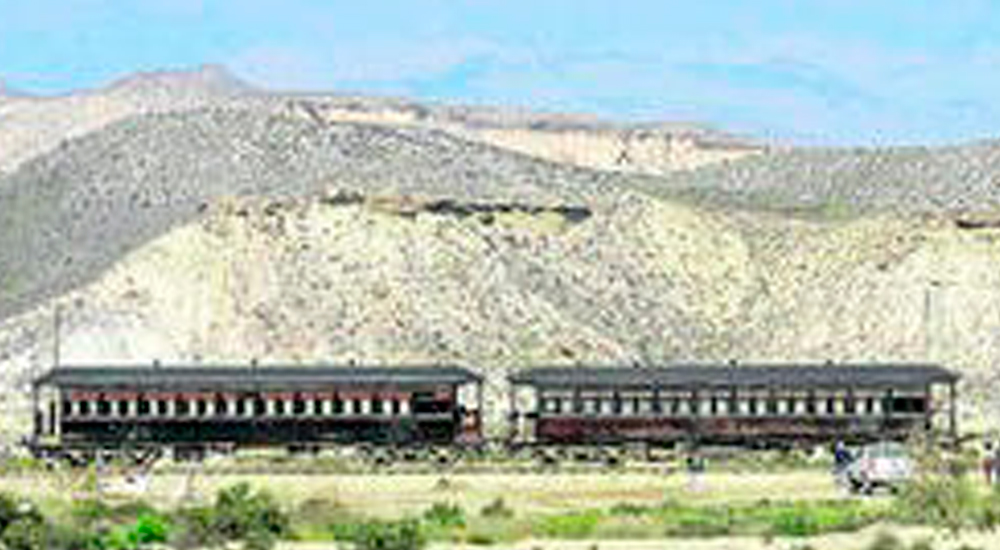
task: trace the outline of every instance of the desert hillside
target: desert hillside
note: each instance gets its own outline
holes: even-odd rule
[[[990,143],[945,148],[767,150],[692,126],[664,125],[631,128],[580,119],[319,95],[286,95],[253,90],[212,69],[191,75],[141,75],[99,92],[60,98],[9,98],[0,109],[0,161],[8,173],[0,179],[0,365],[5,388],[6,438],[23,429],[26,381],[52,361],[52,311],[57,303],[64,311],[63,356],[67,362],[260,361],[459,362],[486,373],[495,397],[507,369],[530,363],[660,362],[694,360],[938,360],[962,372],[965,426],[995,428],[1000,349],[1000,222],[1000,147]],[[43,129],[34,142],[26,138],[27,110],[47,103],[62,114],[29,122]],[[129,107],[95,114],[86,110],[117,93],[133,98]],[[631,135],[633,167],[617,162],[621,152],[599,145]],[[687,142],[689,160],[670,160],[670,147]]]

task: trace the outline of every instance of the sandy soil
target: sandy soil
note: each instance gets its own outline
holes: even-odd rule
[[[121,477],[107,477],[105,495],[139,498],[169,506],[183,500],[207,498],[215,494],[218,488],[244,481],[270,490],[283,501],[295,505],[309,499],[321,499],[339,503],[349,510],[369,515],[391,517],[421,512],[435,502],[454,502],[469,510],[475,510],[501,496],[512,508],[533,512],[551,512],[592,507],[608,507],[618,503],[656,504],[667,498],[689,503],[728,502],[767,499],[816,499],[843,496],[823,471],[808,471],[768,474],[713,473],[694,483],[687,475],[621,474],[453,474],[357,475],[201,475],[193,471],[191,475],[155,474],[145,483],[128,483]],[[82,474],[64,474],[0,478],[0,489],[33,496],[40,499],[69,495],[82,490]]]
[[[890,533],[907,544],[922,540],[929,540],[935,550],[957,550],[964,547],[986,550],[1000,549],[1000,533],[968,533],[957,537],[923,528],[907,528],[876,526],[858,533],[836,534],[810,538],[793,539],[781,538],[768,541],[761,538],[739,537],[696,539],[632,540],[610,541],[578,541],[528,540],[510,545],[482,546],[450,545],[431,545],[429,550],[481,550],[485,548],[492,550],[796,550],[807,547],[817,550],[863,550],[882,532]],[[278,550],[332,550],[338,547],[334,544],[314,543],[287,543],[280,546]]]

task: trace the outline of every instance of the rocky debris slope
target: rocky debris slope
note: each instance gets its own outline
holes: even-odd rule
[[[743,156],[761,150],[761,145],[701,126],[680,124],[632,125],[614,124],[583,115],[549,114],[516,109],[422,104],[400,99],[328,94],[304,94],[269,92],[249,86],[217,66],[207,65],[196,70],[138,73],[100,89],[57,97],[6,98],[0,89],[0,173],[14,171],[20,164],[58,147],[60,143],[136,115],[179,112],[209,107],[255,110],[272,114],[297,115],[319,123],[356,122],[385,125],[410,125],[449,132],[463,138],[505,148],[542,158],[592,168],[655,174]]]
[[[141,114],[175,112],[231,102],[252,92],[248,86],[235,79],[219,67],[206,66],[194,71],[141,73],[116,82],[105,88],[93,91],[53,97],[26,96],[0,103],[0,174],[13,172],[24,162],[51,151],[67,140],[82,136],[128,117]]]
[[[808,211],[823,213],[860,213],[883,210],[902,212],[993,211],[1000,209],[1000,143],[986,142],[962,146],[933,148],[919,147],[868,149],[859,148],[774,150],[762,155],[706,167],[688,173],[667,175],[659,185],[661,189],[685,190],[693,196],[708,200],[721,193],[728,205],[737,196],[745,206],[775,210]]]
[[[254,110],[212,109],[130,119],[66,144],[53,153],[34,160],[0,182],[0,276],[0,317],[78,285],[111,265],[126,252],[179,223],[192,220],[216,197],[245,195],[300,196],[335,187],[364,192],[486,200],[556,206],[606,194],[611,188],[615,176],[549,164],[424,129],[351,124],[330,125]]]

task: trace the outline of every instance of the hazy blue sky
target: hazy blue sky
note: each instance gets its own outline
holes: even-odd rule
[[[420,0],[239,0],[0,0],[0,75],[10,87],[36,93],[52,93],[101,85],[128,72],[221,63],[249,81],[270,87],[336,89],[468,102],[516,104],[556,110],[584,111],[624,118],[701,121],[732,130],[801,141],[842,143],[941,142],[1000,136],[1000,2],[951,0],[746,0],[740,1]]]

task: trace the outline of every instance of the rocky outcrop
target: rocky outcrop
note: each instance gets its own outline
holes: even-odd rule
[[[499,211],[493,224],[446,210],[413,208],[406,215],[385,206],[389,198],[353,200],[333,189],[325,198],[274,201],[263,197],[212,201],[198,220],[176,228],[131,253],[94,282],[0,324],[0,367],[14,386],[49,364],[51,353],[51,306],[60,302],[64,309],[63,357],[70,362],[148,362],[155,358],[184,362],[274,362],[355,361],[367,363],[455,361],[486,373],[496,412],[502,412],[502,375],[521,364],[715,360],[940,361],[964,373],[962,423],[968,428],[994,427],[996,375],[1000,370],[1000,230],[963,231],[944,219],[883,217],[833,222],[794,221],[765,214],[724,214],[626,193],[594,210],[592,216],[572,223],[551,209]],[[23,414],[23,396],[8,395],[10,418]]]

